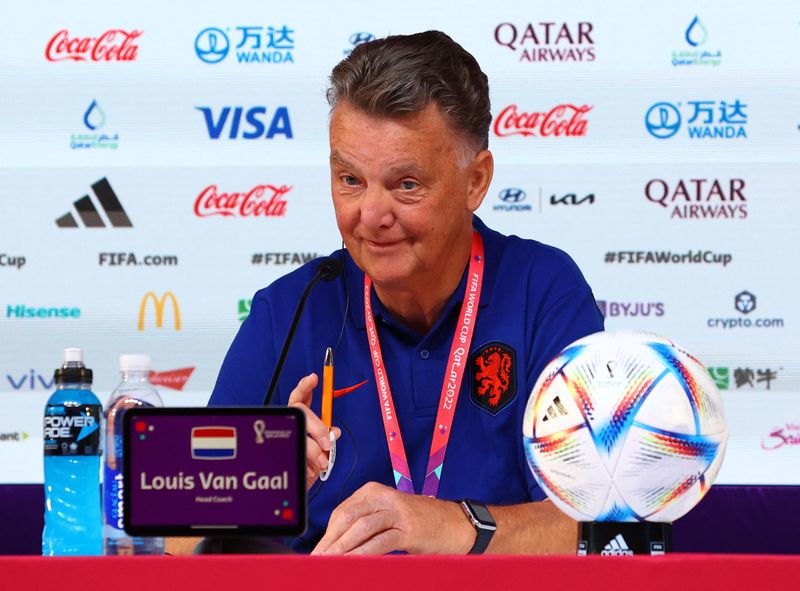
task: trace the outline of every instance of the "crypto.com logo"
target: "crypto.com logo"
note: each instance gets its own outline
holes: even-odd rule
[[[650,107],[645,116],[645,124],[647,129],[650,134],[659,139],[666,139],[672,137],[679,131],[681,123],[681,115],[677,107],[670,103],[664,102],[659,102]]]
[[[143,332],[145,324],[145,319],[148,301],[152,300],[155,310],[155,319],[157,328],[163,328],[164,313],[164,309],[167,299],[171,300],[174,319],[174,330],[178,331],[181,330],[181,326],[180,309],[176,298],[172,292],[167,290],[159,299],[154,292],[150,291],[144,295],[141,301],[138,318],[138,330]]]
[[[742,291],[735,296],[735,309],[743,314],[748,314],[752,312],[756,309],[756,296],[748,291]]]

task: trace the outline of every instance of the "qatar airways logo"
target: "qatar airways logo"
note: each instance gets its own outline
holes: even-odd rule
[[[228,193],[220,191],[215,183],[202,190],[195,201],[194,212],[198,217],[222,216],[227,217],[283,217],[286,211],[287,203],[284,197],[293,187],[285,185],[260,184],[245,192],[232,192]]]
[[[72,37],[67,29],[63,29],[52,37],[46,47],[45,56],[48,61],[55,62],[68,60],[77,61],[93,61],[97,62],[120,61],[128,62],[136,60],[139,47],[134,41],[143,33],[139,30],[133,30],[129,32],[121,29],[110,29],[96,37]]]
[[[493,126],[495,135],[499,137],[519,136],[528,137],[560,137],[564,136],[573,137],[585,136],[587,132],[588,121],[585,116],[594,108],[588,105],[575,105],[566,103],[555,106],[548,111],[534,111],[530,112],[520,111],[516,104],[510,105],[502,110],[496,118]]]
[[[585,21],[580,21],[574,24],[565,22],[544,22],[521,24],[506,22],[500,24],[495,28],[494,37],[496,43],[518,54],[520,62],[552,63],[557,62],[593,62],[596,58],[594,41],[592,37],[593,23]]]

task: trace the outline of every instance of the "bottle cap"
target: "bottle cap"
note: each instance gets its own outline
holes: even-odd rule
[[[83,352],[81,348],[65,348],[64,353],[64,361],[63,365],[55,370],[54,375],[55,384],[92,384],[93,378],[93,374],[92,370],[85,367],[83,360]]]
[[[151,367],[151,357],[147,354],[124,354],[120,356],[120,371],[149,371]]]
[[[75,347],[64,348],[64,363],[83,363],[83,349]]]

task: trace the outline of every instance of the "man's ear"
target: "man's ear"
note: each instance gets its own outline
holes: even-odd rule
[[[475,212],[481,204],[487,192],[493,177],[493,156],[491,152],[487,150],[481,150],[475,157],[469,165],[468,176],[468,199],[467,204],[470,211]]]

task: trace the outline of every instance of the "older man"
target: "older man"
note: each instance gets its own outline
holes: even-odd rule
[[[474,216],[492,182],[493,158],[487,147],[491,117],[487,79],[473,57],[443,33],[433,32],[391,37],[360,45],[333,70],[329,92],[331,185],[336,220],[347,249],[335,253],[345,264],[341,279],[318,286],[312,295],[278,387],[276,403],[301,407],[307,416],[308,440],[309,529],[293,547],[321,554],[376,553],[574,552],[577,527],[545,500],[527,468],[521,436],[524,406],[540,371],[566,344],[604,327],[591,291],[571,258],[557,249],[490,230]],[[224,362],[210,404],[260,404],[298,297],[317,269],[313,262],[256,293],[251,309]],[[337,396],[332,409],[339,456],[327,482],[316,478],[327,465],[328,429],[321,421],[317,374],[327,346],[335,346]]]

